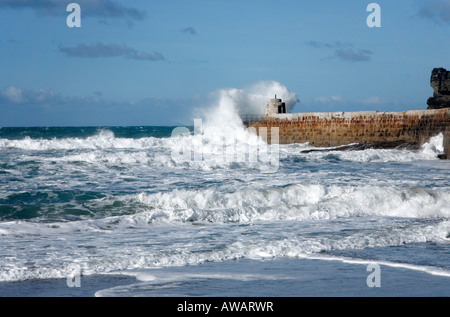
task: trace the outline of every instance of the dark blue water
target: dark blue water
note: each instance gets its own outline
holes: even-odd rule
[[[174,127],[160,126],[146,126],[124,127],[119,126],[115,127],[26,127],[22,128],[18,127],[6,127],[0,128],[0,138],[15,140],[19,140],[28,137],[34,139],[46,139],[46,140],[55,138],[59,139],[68,138],[85,138],[94,136],[103,130],[111,131],[115,137],[122,138],[137,138],[148,137],[165,138],[170,137]],[[187,127],[192,130],[194,127]]]

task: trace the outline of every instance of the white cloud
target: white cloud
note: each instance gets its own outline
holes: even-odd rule
[[[366,106],[378,106],[391,104],[396,102],[380,96],[373,96],[364,99],[358,100],[356,102]]]
[[[313,99],[314,102],[322,103],[339,102],[344,100],[341,95],[337,95],[335,96],[329,96],[331,97],[324,96],[320,96]]]
[[[21,89],[17,88],[18,87],[9,86],[9,87],[5,89],[2,93],[3,96],[7,98],[10,102],[17,103],[22,103],[24,100],[23,94]]]
[[[60,104],[63,100],[62,96],[51,89],[36,89],[38,90],[24,88],[24,89],[12,86],[10,86],[0,92],[0,103],[11,104],[38,104],[43,105],[56,104]]]

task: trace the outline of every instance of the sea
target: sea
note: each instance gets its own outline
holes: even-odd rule
[[[450,293],[450,161],[437,158],[442,151],[443,135],[437,135],[419,148],[363,149],[316,148],[308,144],[269,144],[239,121],[221,127],[199,118],[186,127],[160,126],[108,127],[4,127],[0,129],[0,297],[64,296],[131,297],[221,297],[421,296],[448,297]]]

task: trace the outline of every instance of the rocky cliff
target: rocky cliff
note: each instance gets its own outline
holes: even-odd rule
[[[434,68],[431,77],[430,84],[434,91],[433,96],[429,98],[427,102],[428,106],[428,109],[437,109],[446,108],[450,107],[450,72],[443,68]]]

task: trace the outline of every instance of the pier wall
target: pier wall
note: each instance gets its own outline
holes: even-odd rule
[[[331,147],[355,143],[364,144],[389,144],[394,145],[403,143],[420,145],[426,142],[432,137],[442,132],[444,136],[444,145],[447,156],[450,160],[450,108],[430,110],[416,110],[401,112],[381,112],[373,111],[339,112],[298,113],[280,114],[263,117],[261,122],[247,122],[247,126],[256,128],[258,134],[260,128],[267,128],[268,142],[271,138],[271,127],[279,127],[279,143],[283,144],[308,142],[317,147]]]

